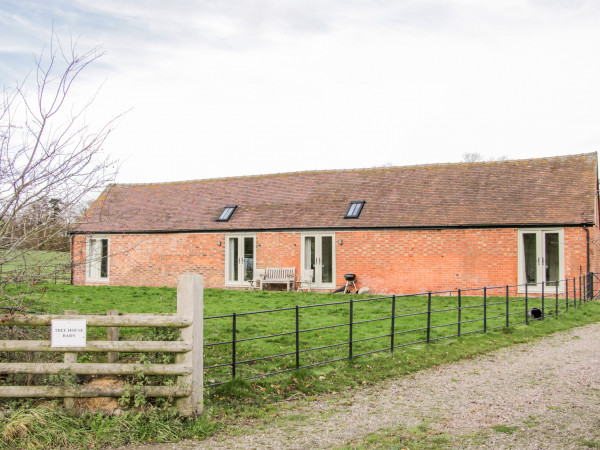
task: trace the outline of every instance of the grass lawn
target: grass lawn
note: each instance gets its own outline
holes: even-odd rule
[[[290,397],[308,398],[321,392],[341,391],[375,383],[388,377],[397,376],[443,363],[457,360],[588,323],[600,321],[600,303],[595,301],[573,308],[572,301],[567,313],[564,297],[559,299],[559,316],[554,317],[556,303],[554,297],[545,300],[546,319],[528,325],[515,323],[525,321],[525,306],[522,298],[510,298],[509,308],[511,327],[505,328],[506,303],[500,292],[492,292],[486,306],[488,333],[478,333],[483,327],[483,297],[463,297],[463,302],[461,336],[434,341],[457,334],[457,311],[448,311],[457,305],[457,297],[433,297],[430,318],[430,344],[402,345],[427,339],[427,296],[400,297],[395,302],[394,338],[395,352],[390,352],[391,314],[392,300],[388,298],[370,301],[359,301],[367,297],[353,296],[353,330],[353,354],[374,352],[361,357],[248,381],[240,379],[295,367],[295,354],[242,365],[237,368],[238,378],[230,382],[231,366],[209,367],[231,362],[232,316],[205,320],[205,344],[228,342],[205,348],[205,383],[228,383],[205,390],[205,415],[199,419],[188,419],[154,408],[147,412],[147,425],[134,432],[119,434],[112,440],[97,427],[127,428],[140,418],[99,418],[91,414],[76,418],[67,427],[52,408],[44,413],[49,415],[47,427],[18,442],[25,447],[36,440],[43,445],[65,439],[68,445],[113,445],[147,440],[172,441],[184,438],[201,438],[230,423],[246,418],[261,419],[277,409],[277,402]],[[232,291],[207,289],[204,296],[206,317],[236,313],[237,360],[252,359],[295,351],[296,334],[286,334],[261,340],[243,340],[267,335],[289,333],[295,330],[295,306],[299,305],[300,347],[300,365],[348,357],[349,347],[350,295],[330,294]],[[73,309],[83,313],[103,313],[110,308],[123,312],[173,313],[176,308],[176,290],[169,288],[92,287],[61,285],[45,285],[38,288],[45,294],[30,307],[39,312],[60,313],[66,309]],[[124,329],[120,334],[125,338],[154,339],[152,330]],[[5,420],[0,431],[0,445],[14,446],[17,440],[4,435],[12,422]],[[21,414],[32,410],[15,401],[5,403]],[[292,307],[287,311],[246,315],[242,313]],[[541,299],[529,299],[528,308],[541,306]],[[310,304],[336,303],[325,306],[301,308]],[[341,343],[341,345],[315,350],[308,349]],[[53,421],[58,421],[64,428],[53,428]]]
[[[68,267],[70,263],[70,254],[67,252],[59,252],[32,250],[22,252],[18,250],[16,256],[5,255],[4,259],[8,258],[8,261],[0,265],[0,275],[8,276],[12,273],[14,275],[25,272],[31,275],[35,275],[39,278],[47,277],[49,282],[70,282],[70,271]]]
[[[296,304],[298,308],[299,328],[298,350],[300,367],[348,357],[350,352],[350,308],[352,305],[352,356],[370,353],[388,352],[391,346],[392,312],[394,307],[394,346],[397,350],[418,343],[443,339],[458,335],[458,298],[454,296],[433,296],[429,315],[427,296],[387,297],[372,300],[367,296],[286,292],[242,291],[207,289],[205,293],[205,368],[207,385],[228,382],[232,373],[232,341],[236,339],[236,376],[245,378],[258,377],[268,373],[296,369]],[[44,286],[45,294],[33,307],[42,312],[61,313],[65,310],[76,310],[81,313],[104,313],[109,309],[116,309],[124,313],[174,313],[176,309],[176,292],[175,288],[62,286]],[[486,330],[505,328],[507,307],[510,325],[526,321],[524,298],[511,297],[507,305],[505,297],[491,296],[486,298]],[[484,298],[476,296],[464,296],[462,302],[460,333],[465,335],[482,332],[484,326]],[[545,299],[543,307],[547,318],[557,311],[561,314],[567,310],[566,299],[550,297]],[[121,329],[123,338],[152,339],[156,337],[156,333],[138,329]],[[527,309],[534,307],[542,309],[542,299],[528,298]],[[95,337],[104,335],[103,329],[92,329]],[[236,329],[234,334],[232,315],[236,313]],[[258,311],[270,311],[275,309],[285,309],[281,311],[247,314]],[[243,362],[259,358],[268,358],[253,362]],[[262,340],[255,338],[276,335]],[[573,310],[573,299],[569,304]]]
[[[58,252],[35,250],[30,250],[21,253],[19,250],[17,257],[2,265],[5,271],[12,270],[25,266],[35,267],[37,266],[54,265],[69,264],[70,260],[70,254],[67,252]]]

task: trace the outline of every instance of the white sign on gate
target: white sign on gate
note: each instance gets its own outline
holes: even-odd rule
[[[87,323],[85,319],[65,320],[59,319],[51,320],[51,347],[86,347],[86,331]]]

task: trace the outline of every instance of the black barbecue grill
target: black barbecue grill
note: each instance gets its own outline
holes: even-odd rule
[[[344,276],[346,283],[344,290],[344,293],[349,293],[350,291],[349,290],[352,285],[356,291],[354,292],[358,292],[355,282],[356,280],[356,275],[352,273],[346,273]]]

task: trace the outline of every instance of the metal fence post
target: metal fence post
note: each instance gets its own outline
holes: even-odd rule
[[[189,273],[179,276],[177,284],[177,316],[191,321],[191,325],[180,330],[182,341],[191,344],[191,351],[176,355],[177,364],[184,364],[192,367],[192,374],[178,377],[178,383],[191,388],[190,396],[181,398],[176,401],[176,405],[184,415],[201,414],[203,409],[203,276],[196,274]]]
[[[569,307],[569,281],[567,277],[565,280],[565,302],[566,312],[568,311]]]
[[[431,321],[431,295],[432,297],[431,290],[428,294],[428,303],[427,322],[427,343],[431,342],[430,341]]]
[[[559,316],[558,315],[559,302],[558,299],[559,293],[558,295],[559,287],[559,282],[557,281],[555,292],[555,317]]]
[[[391,325],[390,346],[390,350],[392,354],[394,350],[394,344],[395,324],[395,301],[396,299],[394,294],[392,297],[392,304]]]
[[[525,284],[525,322],[528,326],[529,323],[528,308],[528,286],[529,285]]]
[[[487,331],[487,287],[484,287],[483,306],[483,314],[484,316],[483,321],[483,325],[484,329],[483,330],[485,334]]]
[[[296,305],[295,314],[295,318],[296,332],[295,336],[296,340],[296,369],[299,369],[300,365],[300,352],[299,345],[300,347],[299,340],[299,309],[298,305]]]
[[[236,324],[237,318],[237,316],[235,312],[234,312],[232,316],[232,378],[236,378],[236,345],[237,341],[236,334],[237,322]]]
[[[460,337],[461,333],[462,310],[462,294],[461,289],[458,289],[458,337]]]
[[[353,356],[353,299],[350,300],[349,322],[349,360],[352,360]]]
[[[506,327],[509,327],[509,287],[510,286],[506,285]]]

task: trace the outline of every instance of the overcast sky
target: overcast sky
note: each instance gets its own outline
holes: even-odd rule
[[[322,169],[334,169],[460,161],[464,152],[479,152],[487,158],[505,156],[511,159],[591,152],[600,149],[600,1],[594,0],[257,0],[169,1],[151,0],[0,0],[0,88],[12,86],[31,69],[33,58],[49,40],[53,24],[58,35],[78,38],[81,51],[101,44],[107,54],[88,70],[73,93],[83,99],[102,87],[89,119],[100,124],[108,118],[129,110],[104,146],[107,152],[120,160],[119,183],[152,182]]]

